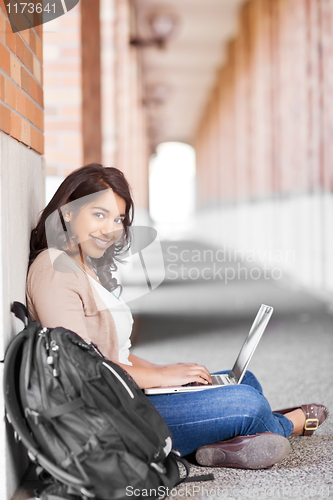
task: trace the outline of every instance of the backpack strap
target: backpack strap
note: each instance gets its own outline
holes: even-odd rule
[[[14,301],[11,306],[11,312],[13,312],[17,318],[21,320],[24,324],[26,326],[31,322],[29,316],[28,311],[25,305],[20,302],[16,301]]]
[[[206,474],[202,475],[198,475],[189,477],[190,467],[190,465],[188,461],[176,453],[174,453],[174,457],[177,463],[179,463],[179,462],[185,467],[186,473],[185,477],[178,482],[177,485],[184,482],[191,482],[210,481],[215,479],[215,477],[213,473]]]

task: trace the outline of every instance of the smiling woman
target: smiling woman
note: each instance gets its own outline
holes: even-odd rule
[[[95,342],[106,357],[120,361],[125,365],[130,365],[129,357],[130,339],[133,320],[129,308],[115,292],[121,292],[121,287],[111,273],[117,269],[116,263],[127,250],[130,245],[130,237],[129,228],[132,224],[134,209],[129,186],[122,172],[115,168],[105,168],[99,164],[91,164],[72,172],[62,183],[42,213],[36,227],[31,234],[29,263],[26,292],[28,309],[31,317],[47,327],[62,326],[78,333],[85,340]]]
[[[118,286],[111,274],[123,253],[127,251],[130,241],[129,229],[133,219],[133,203],[128,183],[118,169],[92,164],[72,172],[63,182],[42,213],[36,227],[31,234],[31,248],[26,290],[29,315],[44,327],[61,326],[77,333],[87,342],[93,342],[104,356],[118,364],[129,373],[142,389],[186,385],[193,382],[209,386],[212,382],[211,374],[205,366],[194,363],[180,363],[161,365],[149,362],[130,353],[133,318],[129,308],[122,298],[113,292]],[[252,373],[246,372],[241,384],[203,391],[153,395],[149,397],[173,433],[174,445],[183,455],[196,451],[197,460],[201,465],[258,469],[269,467],[286,456],[290,448],[287,438],[290,434],[311,433],[326,420],[328,413],[325,407],[316,404],[286,409],[273,413],[258,381]]]
[[[132,223],[134,214],[134,208],[129,186],[122,172],[115,168],[106,168],[98,164],[91,164],[72,172],[62,183],[43,212],[36,227],[31,234],[29,268],[39,254],[48,248],[54,247],[63,251],[87,272],[100,281],[107,290],[111,291],[119,286],[111,273],[117,269],[116,261],[121,259],[121,254],[126,251],[130,243],[129,227]]]

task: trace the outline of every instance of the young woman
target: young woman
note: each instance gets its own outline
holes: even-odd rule
[[[131,375],[141,388],[181,385],[196,381],[207,385],[212,381],[207,367],[192,363],[157,365],[130,354],[130,338],[133,320],[129,309],[119,294],[121,287],[112,275],[121,256],[129,247],[134,208],[129,186],[122,173],[117,168],[106,168],[98,164],[91,164],[72,172],[63,182],[41,215],[36,228],[32,230],[26,293],[30,317],[47,327],[63,326],[76,332],[86,341],[93,341],[105,356],[118,364]],[[259,383],[252,373],[247,372],[241,385],[195,392],[150,396],[151,400],[166,421],[173,434],[175,447],[185,456],[196,450],[196,459],[201,465],[212,466],[250,468],[267,468],[283,459],[291,448],[287,439],[292,434],[311,434],[327,419],[328,411],[323,405],[313,404],[272,412]]]

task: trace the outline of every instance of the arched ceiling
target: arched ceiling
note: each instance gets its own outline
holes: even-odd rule
[[[237,30],[238,12],[243,0],[132,0],[135,14],[133,36],[148,39],[153,36],[147,19],[156,12],[171,13],[177,20],[175,31],[164,50],[154,47],[136,48],[140,51],[142,67],[151,142],[153,147],[163,141],[179,141],[193,144],[194,137],[207,100],[216,80],[217,70],[224,64],[226,44],[233,38]]]

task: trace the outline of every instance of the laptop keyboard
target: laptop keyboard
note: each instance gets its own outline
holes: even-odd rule
[[[228,377],[216,376],[212,375],[211,377],[214,385],[225,385],[225,381],[229,380],[226,378]]]
[[[207,384],[196,382],[189,383],[184,385],[185,386],[198,386],[217,385],[225,385],[229,383],[229,380],[227,376],[226,375],[222,376],[221,375],[217,376],[215,375],[211,375],[212,383],[213,384]]]

